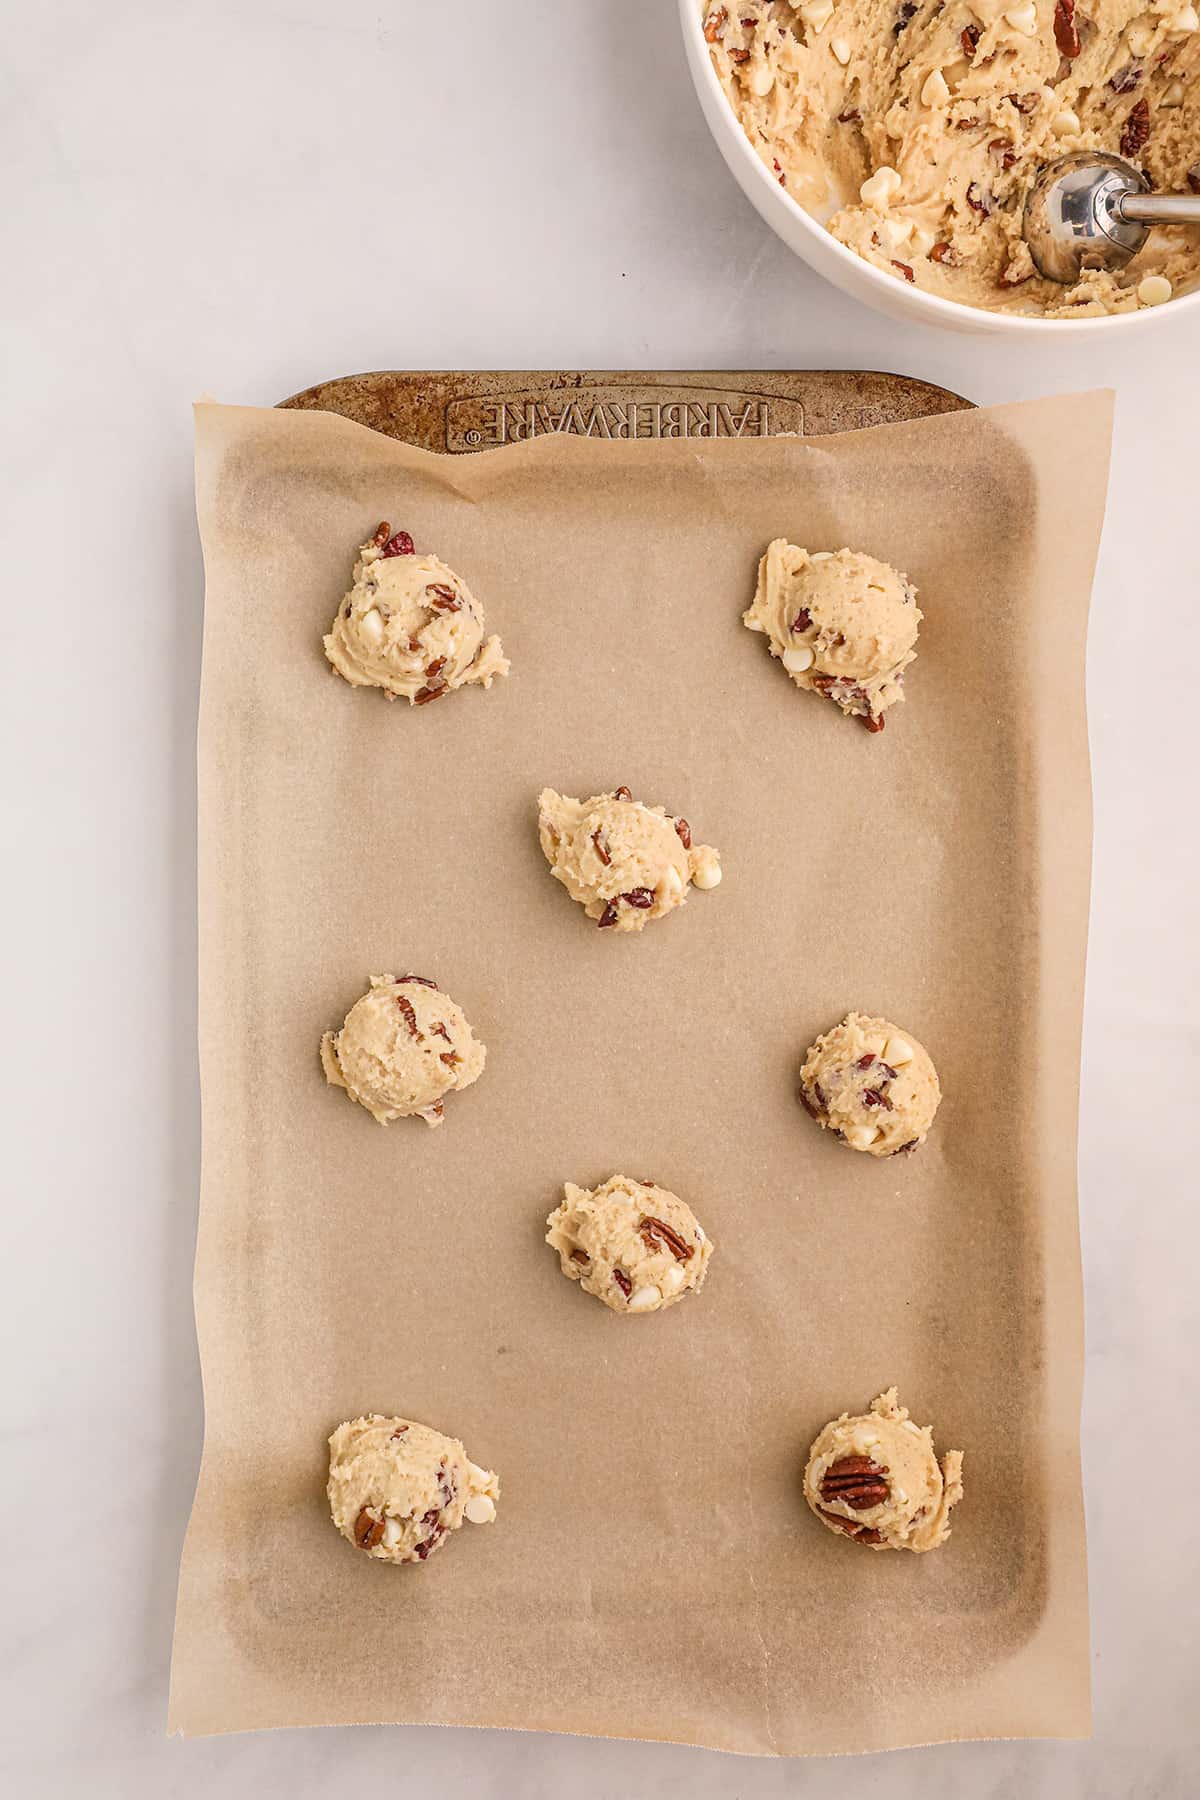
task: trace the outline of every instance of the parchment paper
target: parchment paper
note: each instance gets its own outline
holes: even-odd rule
[[[181,1573],[169,1725],[190,1733],[358,1720],[466,1723],[674,1740],[760,1754],[850,1751],[953,1738],[1085,1734],[1089,1720],[1084,1528],[1077,1466],[1082,1324],[1074,1172],[1090,821],[1083,681],[1087,605],[1105,493],[1111,400],[1094,393],[823,438],[713,443],[539,441],[471,458],[416,451],[329,414],[200,407],[197,489],[207,575],[200,761],[201,1056],[205,1161],[195,1290],[208,1416],[204,1460]],[[893,561],[915,578],[926,617],[906,701],[878,737],[792,686],[740,621],[763,545],[778,533],[815,548],[849,543]],[[415,711],[339,682],[320,649],[360,541],[386,516],[468,579],[513,660],[510,680]],[[425,1567],[392,1569],[356,1555],[328,1522],[325,1437],[340,1420],[375,1408],[452,1432],[503,1481],[498,1523],[462,1531]],[[819,1426],[893,1382],[941,1447],[964,1449],[966,1493],[948,1547],[926,1556],[869,1554],[819,1528],[800,1498],[802,1461]],[[724,858],[725,883],[634,940],[598,932],[548,874],[535,837],[535,797],[544,783],[583,796],[619,784],[685,815]],[[322,1081],[316,1047],[376,971],[429,973],[460,1001],[490,1052],[484,1079],[447,1103],[445,1128],[377,1124]],[[687,1197],[717,1245],[704,1294],[650,1319],[619,1319],[563,1279],[541,1233],[564,1178],[591,1185],[616,1170],[654,1178]],[[932,1137],[916,1156],[876,1164],[817,1131],[793,1097],[805,1046],[851,1007],[886,1013],[930,1047],[946,1094]]]

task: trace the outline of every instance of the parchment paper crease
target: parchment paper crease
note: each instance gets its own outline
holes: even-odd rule
[[[1082,1323],[1073,1168],[1091,822],[1083,685],[1087,605],[1105,494],[1111,400],[1101,393],[997,408],[805,442],[535,442],[476,457],[433,456],[321,413],[198,408],[197,484],[207,586],[200,752],[201,1059],[205,1156],[195,1293],[208,1415],[203,1466],[181,1571],[169,1724],[188,1733],[361,1720],[466,1723],[673,1740],[761,1754],[850,1751],[952,1738],[1085,1734],[1089,1717],[1084,1531],[1077,1462]],[[916,580],[926,617],[905,703],[878,738],[792,686],[740,621],[761,548],[778,533],[814,548],[850,543],[897,563]],[[320,649],[359,542],[386,516],[467,578],[513,659],[510,680],[412,712],[337,681]],[[404,1413],[454,1434],[503,1480],[498,1524],[463,1531],[424,1568],[396,1570],[358,1557],[332,1530],[323,1501],[326,1434],[342,1419],[372,1409]],[[965,1450],[966,1493],[947,1548],[927,1557],[867,1554],[819,1529],[800,1499],[802,1459],[818,1427],[892,1383],[941,1445]],[[549,876],[536,843],[534,797],[545,783],[582,796],[620,783],[684,815],[724,855],[725,883],[633,941],[596,931]],[[460,1001],[490,1051],[485,1078],[448,1103],[445,1128],[377,1125],[322,1081],[316,1046],[376,971],[429,973]],[[718,1245],[704,1294],[652,1319],[619,1320],[563,1279],[540,1236],[564,1178],[590,1184],[616,1170],[652,1176],[687,1197]],[[918,1156],[877,1164],[820,1135],[793,1098],[804,1047],[851,1006],[886,1013],[927,1043],[946,1092],[934,1133]]]

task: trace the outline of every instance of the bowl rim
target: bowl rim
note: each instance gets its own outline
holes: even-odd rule
[[[691,49],[688,60],[694,82],[703,80],[719,107],[729,143],[737,145],[737,156],[761,186],[771,208],[782,207],[800,226],[804,234],[818,240],[825,255],[832,249],[835,261],[841,261],[852,278],[861,277],[892,305],[899,305],[931,324],[949,324],[958,330],[965,315],[986,321],[981,330],[1039,333],[1044,336],[1065,329],[1077,334],[1130,327],[1137,321],[1146,326],[1200,301],[1200,284],[1159,307],[1141,307],[1133,312],[1054,319],[1041,316],[999,312],[931,294],[898,282],[837,239],[789,193],[773,181],[736,116],[717,75],[702,30],[708,0],[678,0],[681,25]],[[700,108],[714,137],[716,131],[707,110]],[[795,255],[804,254],[789,244]]]

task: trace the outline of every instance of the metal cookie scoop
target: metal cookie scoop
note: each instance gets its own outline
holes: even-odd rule
[[[1155,194],[1140,171],[1116,155],[1080,150],[1043,168],[1026,198],[1023,232],[1035,265],[1044,277],[1062,283],[1073,283],[1084,270],[1115,270],[1125,265],[1144,245],[1150,224],[1200,223],[1200,194]]]

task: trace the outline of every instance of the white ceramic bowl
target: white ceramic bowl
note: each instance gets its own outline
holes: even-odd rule
[[[1056,320],[990,312],[934,296],[884,273],[839,242],[777,183],[753,149],[720,86],[703,35],[703,12],[699,0],[678,0],[688,64],[706,121],[733,176],[765,221],[794,252],[835,285],[865,303],[896,318],[964,332],[1048,337],[1056,334],[1078,341],[1084,334],[1141,331],[1185,309],[1193,313],[1200,300],[1200,287],[1154,308],[1140,308],[1135,312],[1070,320]]]

